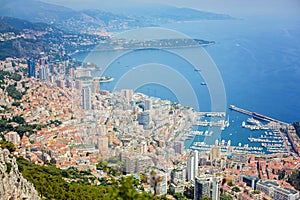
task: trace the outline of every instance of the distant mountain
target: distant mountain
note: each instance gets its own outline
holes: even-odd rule
[[[0,46],[0,59],[8,57],[24,57],[38,55],[42,52],[47,52],[51,49],[48,38],[51,37],[61,35],[64,33],[56,28],[47,24],[39,23],[31,23],[31,22],[19,19],[7,17],[0,17],[0,39],[1,37]]]
[[[18,18],[27,20],[35,22],[40,22],[53,23],[76,16],[80,15],[81,14],[71,9],[61,6],[45,3],[40,1],[32,0],[0,0],[1,7],[0,9],[0,13],[2,16],[6,16]]]
[[[55,27],[51,25],[44,23],[33,23],[26,20],[10,17],[8,17],[0,16],[0,24],[1,24],[0,28],[0,32],[9,32],[9,30],[10,30],[16,33],[22,32],[25,29],[30,29],[36,31],[46,31],[50,29],[53,31],[58,31],[62,33],[62,31]]]
[[[180,8],[169,6],[164,6],[158,5],[147,7],[134,7],[132,8],[126,7],[122,14],[116,14],[95,9],[78,11],[62,6],[46,3],[36,0],[0,0],[1,7],[0,8],[0,16],[6,16],[23,19],[33,22],[41,22],[55,25],[57,27],[63,30],[80,33],[89,33],[98,32],[103,29],[111,31],[142,27],[151,26],[158,26],[163,23],[178,21],[207,20],[233,19],[229,15],[210,13],[188,8]]]
[[[1,7],[0,8],[0,15],[5,16],[23,19],[33,22],[41,22],[55,25],[55,26],[64,30],[66,29],[72,31],[78,31],[78,29],[83,29],[89,26],[95,26],[99,27],[103,26],[103,22],[99,20],[95,20],[95,19],[81,12],[76,11],[66,7],[50,4],[35,0],[0,0]]]
[[[103,21],[107,26],[112,20],[129,20],[130,18],[125,15],[119,14],[115,14],[108,12],[103,11],[98,9],[85,9],[87,10],[82,10],[81,12],[97,20]]]
[[[131,16],[141,16],[149,20],[155,21],[156,23],[169,21],[169,22],[176,21],[185,21],[206,20],[222,20],[235,19],[229,15],[225,14],[221,14],[209,12],[202,11],[190,8],[184,8],[162,5],[153,5],[148,7],[143,7],[137,6],[139,7],[128,8],[128,10],[124,10],[123,13],[126,13]]]
[[[105,38],[96,35],[80,34],[72,34],[57,28],[53,25],[51,25],[44,23],[34,23],[24,20],[15,18],[7,17],[0,16],[0,60],[9,57],[38,57],[43,52],[49,56],[57,59],[65,56],[76,51],[83,50],[87,50],[96,46],[99,42]]]
[[[4,17],[0,17],[0,32],[2,33],[6,32],[10,32],[19,33],[19,30],[18,30],[14,27],[2,20],[3,18]]]

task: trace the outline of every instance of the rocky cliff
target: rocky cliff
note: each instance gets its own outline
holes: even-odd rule
[[[18,166],[14,157],[10,158],[9,155],[10,154],[8,150],[4,148],[4,150],[0,148],[0,199],[3,200],[38,200],[41,198],[38,196],[38,192],[35,189],[33,185],[26,180],[21,174],[18,169]]]

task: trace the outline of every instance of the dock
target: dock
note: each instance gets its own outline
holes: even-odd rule
[[[225,117],[226,116],[226,112],[197,112],[197,116],[202,117],[202,116],[209,117]]]
[[[278,123],[285,126],[289,125],[288,123],[284,122],[281,121],[264,115],[254,112],[249,111],[238,107],[233,105],[230,105],[229,109],[230,108],[232,110],[245,114],[257,119],[268,122],[273,122]]]

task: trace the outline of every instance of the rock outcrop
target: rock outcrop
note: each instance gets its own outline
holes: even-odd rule
[[[1,149],[0,147],[0,199],[3,200],[37,200],[41,199],[38,194],[33,185],[25,179],[19,171],[18,166],[14,157],[9,157],[10,152],[6,149]]]

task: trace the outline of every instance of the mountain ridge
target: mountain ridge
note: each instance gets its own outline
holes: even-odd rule
[[[122,13],[116,13],[104,11],[98,8],[81,10],[74,10],[64,6],[47,3],[36,0],[25,0],[27,1],[17,0],[12,1],[6,0],[0,0],[1,7],[0,10],[0,15],[5,16],[23,19],[33,22],[41,22],[51,24],[63,30],[67,30],[76,33],[98,32],[104,29],[110,31],[126,30],[126,29],[143,27],[156,26],[166,23],[177,21],[202,20],[220,20],[234,19],[228,15],[201,11],[189,8],[181,8],[170,6],[154,6],[147,8],[142,8],[136,9],[132,8],[128,8]]]

